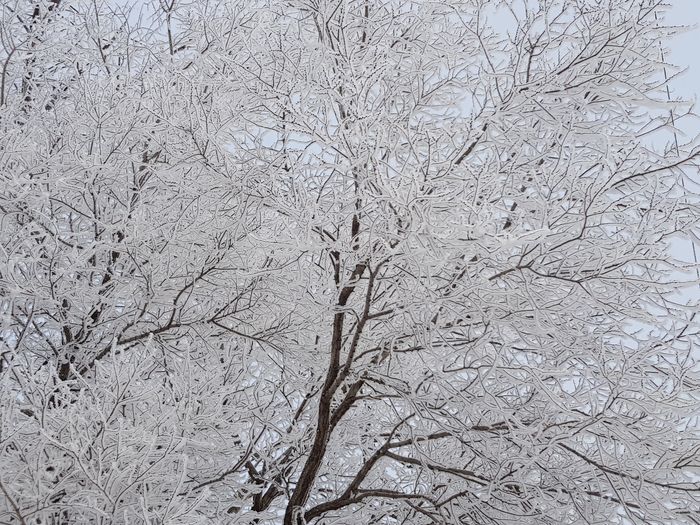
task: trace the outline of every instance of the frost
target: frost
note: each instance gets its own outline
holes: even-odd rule
[[[664,143],[689,106],[668,99],[661,46],[675,30],[663,26],[663,5],[651,0],[246,1],[190,2],[7,0],[0,16],[0,524],[379,524],[698,524],[699,390],[697,306],[688,290],[698,285],[698,262],[678,248],[698,241],[697,142]]]

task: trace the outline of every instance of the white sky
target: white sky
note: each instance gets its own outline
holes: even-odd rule
[[[671,56],[666,58],[678,66],[684,68],[685,72],[672,83],[672,96],[696,101],[700,101],[700,0],[669,0],[671,8],[667,14],[666,22],[673,26],[685,27],[684,31],[679,34],[665,45],[671,52]],[[688,241],[679,241],[672,248],[675,255],[687,261],[693,261],[700,253],[693,254],[692,243]],[[700,133],[700,118],[693,118],[677,124],[687,135],[686,139],[696,136]],[[700,293],[691,289],[687,289],[679,295],[698,300]],[[700,172],[696,170],[689,170],[685,172],[696,184],[700,183]],[[694,108],[697,113],[700,108]]]
[[[689,68],[685,73],[674,85],[675,94],[686,97],[697,97],[700,92],[700,27],[700,0],[670,0],[671,8],[667,15],[667,22],[675,26],[685,26],[691,28],[684,33],[679,35],[668,44],[671,50],[671,61],[680,66]]]

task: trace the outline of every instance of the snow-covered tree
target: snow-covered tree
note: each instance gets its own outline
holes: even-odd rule
[[[0,25],[0,523],[17,524],[580,524],[700,524],[700,411],[696,305],[677,292],[698,282],[695,263],[673,255],[671,244],[696,239],[699,212],[688,176],[700,155],[695,141],[672,131],[692,108],[671,100],[667,88],[676,70],[664,62],[664,46],[674,30],[665,26],[659,0],[163,0],[156,1],[3,0]]]

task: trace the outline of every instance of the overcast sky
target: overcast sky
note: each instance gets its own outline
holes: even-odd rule
[[[680,66],[685,66],[689,69],[674,86],[677,94],[688,97],[697,96],[700,91],[700,28],[700,0],[671,0],[671,9],[667,16],[667,22],[673,25],[684,26],[692,28],[688,31],[679,35],[669,44],[672,51],[671,60]]]
[[[687,70],[672,84],[673,95],[696,100],[700,98],[700,0],[670,0],[671,8],[667,15],[666,21],[671,25],[687,27],[685,31],[678,35],[667,45],[671,50],[670,61]],[[674,255],[691,262],[699,255],[693,253],[692,244],[687,241],[678,241],[673,246]],[[683,123],[677,123],[679,127],[685,131],[689,137],[698,135],[700,131],[700,119],[688,119]],[[681,294],[682,296],[699,298],[700,292],[694,288],[684,290]],[[686,172],[693,181],[693,173],[698,174],[697,170]]]

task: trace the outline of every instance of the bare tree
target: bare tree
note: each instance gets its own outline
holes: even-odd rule
[[[680,298],[679,289],[696,284],[696,265],[673,256],[669,246],[678,239],[697,240],[697,199],[683,182],[700,155],[695,140],[667,139],[691,108],[666,97],[675,70],[663,61],[663,45],[674,30],[663,26],[664,5],[655,0],[492,0],[371,2],[367,0],[94,2],[55,0],[34,3],[4,2],[1,17],[0,190],[0,524],[112,523],[449,524],[700,523],[700,455],[696,304]]]

